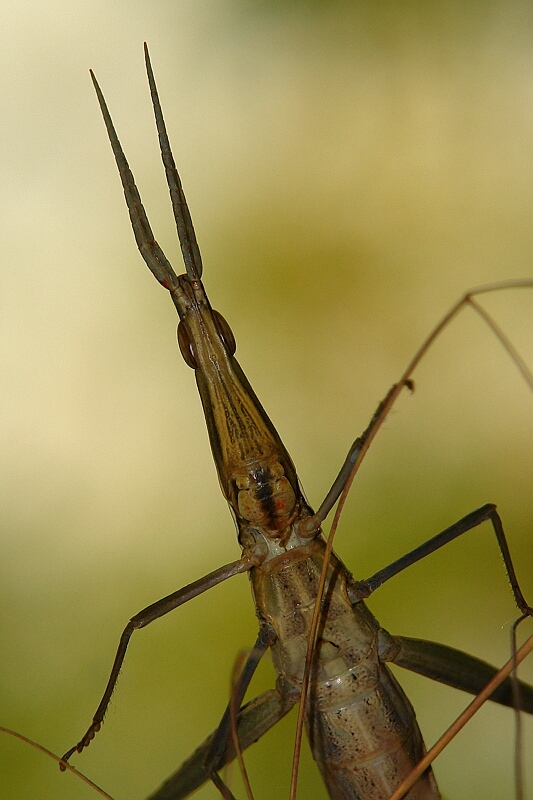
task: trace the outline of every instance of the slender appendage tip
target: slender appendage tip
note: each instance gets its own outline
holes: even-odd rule
[[[197,241],[191,216],[178,172],[175,163],[169,141],[154,75],[151,64],[148,48],[145,42],[144,47],[146,68],[159,140],[162,159],[165,169],[178,236],[187,273],[192,280],[200,280],[202,273],[202,259]]]

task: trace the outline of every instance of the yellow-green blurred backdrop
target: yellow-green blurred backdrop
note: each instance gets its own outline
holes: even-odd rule
[[[1,581],[0,722],[61,753],[83,734],[101,695],[121,630],[130,616],[149,603],[238,556],[232,522],[220,495],[192,373],[182,362],[175,343],[176,313],[136,251],[118,178],[87,71],[92,66],[101,82],[158,238],[177,268],[181,269],[143,69],[142,40],[148,40],[168,125],[204,258],[206,284],[213,302],[234,327],[241,363],[292,454],[311,503],[319,504],[353,440],[432,325],[464,290],[479,283],[533,274],[533,5],[529,2],[252,2],[199,0],[73,3],[66,0],[2,1],[0,165]],[[468,312],[439,342],[417,373],[415,396],[403,398],[379,436],[355,484],[335,548],[361,579],[486,501],[498,502],[525,593],[533,597],[532,534],[533,398],[494,338]],[[245,576],[219,587],[134,637],[104,729],[76,764],[118,799],[138,800],[153,790],[215,725],[226,702],[230,672],[237,652],[253,643],[256,625]],[[371,608],[392,632],[442,640],[499,664],[506,660],[513,602],[492,535],[487,525],[391,582],[370,601]],[[513,714],[486,708],[435,766],[447,799],[512,797]],[[0,792],[4,798],[94,798],[93,792],[32,750],[1,736]],[[293,722],[288,720],[251,751],[249,761],[256,798],[286,798]],[[466,696],[403,673],[428,744],[466,703]],[[529,362],[533,362],[533,291],[512,291],[486,301]],[[324,798],[316,770],[308,761],[302,769],[301,798]],[[257,680],[257,691],[274,680],[267,665]],[[533,764],[529,753],[526,766],[533,793]],[[198,796],[217,797],[210,787]]]

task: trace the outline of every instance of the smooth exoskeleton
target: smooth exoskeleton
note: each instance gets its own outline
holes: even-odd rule
[[[142,256],[157,279],[169,291],[179,315],[178,342],[185,361],[194,370],[221,488],[236,522],[242,557],[146,608],[131,619],[123,633],[108,685],[88,732],[63,758],[86,747],[101,726],[132,632],[236,573],[249,572],[261,630],[234,693],[239,707],[258,661],[269,648],[278,677],[276,686],[241,708],[237,723],[242,749],[257,739],[295,705],[301,696],[309,641],[322,570],[327,572],[305,706],[307,735],[330,797],[336,800],[386,800],[424,754],[424,745],[412,706],[386,664],[390,661],[474,694],[481,689],[496,670],[478,659],[440,644],[390,635],[382,629],[363,601],[389,577],[485,520],[491,521],[501,549],[517,604],[523,614],[532,613],[517,584],[498,513],[492,503],[483,506],[366,581],[356,581],[335,554],[328,557],[320,526],[339,497],[400,390],[411,385],[410,375],[423,353],[419,352],[400,381],[392,388],[361,437],[355,441],[329,493],[316,515],[305,499],[291,458],[235,358],[235,341],[226,320],[210,306],[202,281],[201,259],[190,216],[168,141],[147,51],[146,62],[163,158],[187,273],[178,277],[156,242],[97,82],[93,79],[122,180],[134,232]],[[231,798],[217,771],[236,755],[231,735],[231,714],[227,710],[218,729],[152,797],[159,800],[185,797],[209,777]],[[407,793],[410,800],[436,800],[441,796],[430,768]],[[505,705],[513,705],[509,681],[491,698]],[[533,713],[533,688],[522,685],[521,706]],[[464,297],[435,331],[433,337],[460,306],[472,302],[473,293]]]

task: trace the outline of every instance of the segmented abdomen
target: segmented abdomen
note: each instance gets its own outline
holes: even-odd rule
[[[329,569],[330,586],[326,594],[324,619],[319,631],[319,641],[312,672],[306,726],[312,750],[332,800],[386,800],[424,754],[424,745],[412,706],[395,678],[378,657],[378,623],[362,601],[352,605],[347,593],[347,582],[352,578],[340,560],[333,556]],[[259,613],[267,619],[276,631],[279,638],[271,649],[281,691],[287,683],[299,690],[301,686],[309,629],[323,561],[324,542],[319,538],[312,547],[302,548],[302,558],[294,551],[255,570],[252,576],[253,589]],[[423,776],[406,796],[410,800],[439,800],[440,795],[431,771]]]

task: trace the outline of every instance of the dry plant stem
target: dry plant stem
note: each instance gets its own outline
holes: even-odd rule
[[[502,668],[487,685],[483,691],[468,705],[464,711],[437,741],[406,779],[391,796],[388,800],[401,800],[427,768],[474,715],[493,692],[513,671],[516,667],[533,649],[533,633],[516,653]]]
[[[374,438],[404,387],[412,388],[411,378],[414,371],[432,344],[464,306],[470,305],[488,325],[516,365],[529,387],[533,392],[533,375],[514,347],[489,314],[476,302],[472,298],[476,295],[513,288],[533,288],[533,279],[517,279],[519,280],[497,282],[476,287],[466,292],[452,307],[430,333],[417,351],[405,370],[397,384],[393,386],[373,417],[369,426],[361,438],[361,448],[341,494],[328,539],[321,578],[317,595],[309,638],[296,731],[291,779],[290,800],[296,800],[298,771],[306,706],[312,662],[312,656],[315,648],[322,603],[325,591],[328,565],[341,512],[356,474]]]
[[[58,763],[64,763],[65,767],[64,768],[70,771],[107,800],[113,800],[112,796],[107,793],[82,773],[72,766],[67,762],[62,762],[61,758],[46,748],[34,741],[12,730],[2,726],[0,726],[0,731],[20,740],[28,744],[51,758]]]
[[[528,618],[528,615],[523,615],[513,624],[511,632],[511,649],[513,665],[512,676],[512,690],[514,701],[515,733],[515,752],[514,756],[515,788],[515,794],[516,800],[525,800],[525,780],[524,771],[522,718],[520,710],[520,691],[517,673],[517,629],[521,622]]]
[[[510,341],[502,329],[497,324],[478,303],[469,297],[467,301],[471,306],[478,313],[491,329],[499,340],[516,365],[522,376],[530,388],[533,390],[533,382],[531,373],[525,362],[514,346]]]
[[[327,575],[327,570],[333,546],[334,537],[347,496],[356,474],[364,456],[380,426],[376,421],[383,420],[405,384],[401,383],[392,387],[385,401],[378,410],[378,415],[374,417],[369,427],[361,439],[361,448],[341,495],[337,506],[327,542],[324,558],[324,566],[320,578],[308,643],[305,668],[302,681],[302,689],[297,722],[291,779],[290,800],[296,800],[297,782],[306,705],[308,693],[310,674],[312,666],[312,656],[315,648],[322,601],[325,590]]]

